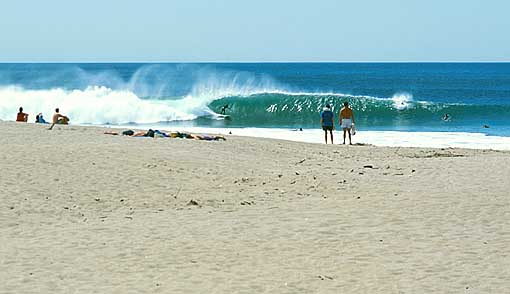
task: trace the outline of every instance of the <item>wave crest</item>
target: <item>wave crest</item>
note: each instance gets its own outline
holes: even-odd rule
[[[73,123],[109,124],[117,124],[134,122],[141,123],[146,123],[162,121],[187,120],[194,119],[198,115],[177,109],[171,100],[148,100],[142,99],[130,91],[124,90],[115,90],[105,87],[89,87],[84,90],[66,90],[59,88],[47,90],[28,90],[18,87],[12,87],[0,88],[0,120],[13,120],[20,106],[24,107],[24,111],[34,116],[41,111],[47,118],[51,115],[58,106],[64,114],[68,115]]]

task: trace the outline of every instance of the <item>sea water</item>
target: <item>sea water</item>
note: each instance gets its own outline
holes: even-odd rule
[[[349,102],[354,111],[358,133],[354,138],[355,142],[387,146],[454,147],[509,149],[510,127],[510,63],[257,63],[141,64],[125,63],[103,64],[67,64],[0,64],[0,120],[14,120],[20,105],[29,114],[31,122],[40,111],[49,119],[55,107],[59,107],[62,113],[69,116],[72,124],[105,125],[117,127],[174,129],[207,132],[228,133],[322,143],[319,113],[326,104],[330,104],[336,116],[345,101]],[[227,117],[220,115],[221,109],[226,105]],[[450,119],[442,120],[446,113]]]

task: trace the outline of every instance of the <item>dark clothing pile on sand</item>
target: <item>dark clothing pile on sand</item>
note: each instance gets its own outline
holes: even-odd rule
[[[127,130],[120,133],[121,135],[133,137],[141,137],[164,138],[178,138],[193,139],[211,141],[226,140],[226,138],[222,136],[218,135],[210,135],[194,134],[183,132],[174,132],[166,133],[159,130],[154,130],[150,129],[147,131],[142,131],[136,132],[132,130]],[[118,132],[112,132],[108,131],[104,134],[115,135],[119,135]]]

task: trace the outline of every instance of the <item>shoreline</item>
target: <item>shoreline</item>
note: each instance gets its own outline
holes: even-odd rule
[[[506,273],[510,261],[504,256],[510,237],[508,233],[510,152],[502,151],[452,148],[401,148],[366,146],[339,146],[227,135],[227,141],[210,142],[187,139],[137,138],[104,135],[105,127],[57,126],[50,132],[46,126],[0,121],[0,186],[2,246],[0,250],[0,292],[45,293],[120,293],[131,292],[192,293],[216,292],[221,293],[396,293],[447,293],[469,291],[480,293],[502,293],[510,286]]]
[[[457,132],[435,131],[357,131],[356,135],[352,136],[354,145],[371,145],[379,147],[408,148],[430,148],[434,149],[449,148],[454,148],[480,150],[510,151],[510,137],[495,135],[490,135],[479,132]],[[278,128],[240,127],[203,127],[175,126],[162,124],[110,125],[70,124],[71,127],[99,128],[107,130],[111,129],[120,130],[141,130],[156,129],[167,132],[174,131],[179,131],[198,134],[214,134],[226,136],[232,135],[253,138],[271,139],[307,143],[324,144],[323,138],[324,134],[322,130],[318,129],[303,129],[300,131],[296,129]],[[340,145],[343,139],[341,130],[334,130],[335,145]],[[4,121],[0,120],[0,124],[5,123],[16,123],[12,121]],[[39,125],[30,122],[29,125]]]
[[[482,133],[454,132],[417,132],[395,131],[358,131],[356,135],[352,136],[353,144],[370,145],[381,147],[427,148],[455,148],[485,150],[499,150],[501,151],[510,150],[510,137],[490,135]],[[196,133],[205,133],[225,135],[233,135],[256,138],[277,139],[297,142],[308,143],[324,144],[324,134],[322,130],[318,129],[304,129],[300,131],[296,129],[248,127],[243,128],[239,127],[234,128],[218,127],[194,127],[174,126],[151,124],[144,125],[94,126],[92,127],[103,127],[115,129],[145,129],[174,130]],[[335,145],[341,145],[342,139],[342,130],[334,130]],[[92,125],[82,125],[87,127]]]

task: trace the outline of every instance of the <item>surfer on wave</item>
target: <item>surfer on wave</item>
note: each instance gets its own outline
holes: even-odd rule
[[[222,107],[220,111],[220,114],[224,115],[226,114],[226,110],[229,109],[229,105],[227,104],[223,106]]]

